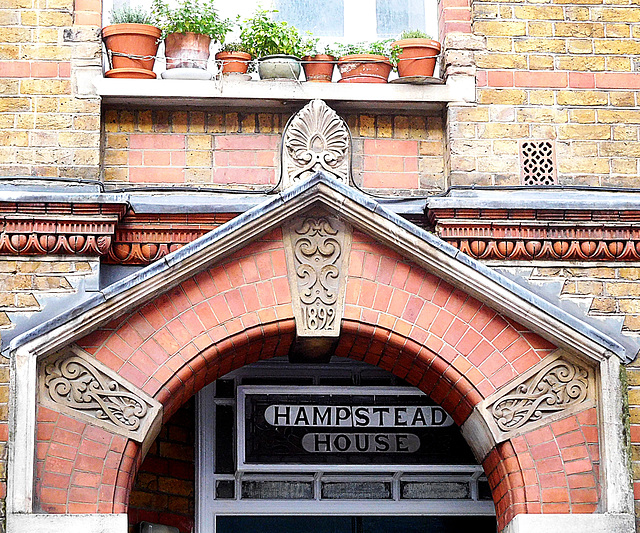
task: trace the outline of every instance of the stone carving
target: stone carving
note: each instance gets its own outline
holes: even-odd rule
[[[528,431],[546,423],[592,405],[595,394],[593,370],[577,362],[554,357],[551,362],[542,362],[542,368],[538,364],[535,370],[524,375],[518,384],[510,387],[506,392],[500,392],[487,402],[486,407],[490,424],[502,438],[496,439],[499,441]]]
[[[53,404],[56,408],[135,439],[142,436],[156,417],[159,409],[159,404],[140,391],[134,391],[133,386],[122,383],[122,379],[103,369],[97,369],[98,363],[92,364],[77,349],[67,353],[63,352],[55,355],[42,364],[41,379],[41,401],[45,404]]]
[[[78,357],[74,356],[62,360],[58,360],[45,366],[45,385],[52,400],[56,403],[62,403],[73,409],[77,409],[89,411],[98,419],[107,420],[121,428],[129,430],[135,430],[139,428],[141,419],[147,414],[148,408],[142,401],[133,394],[121,389],[117,382],[100,375],[97,370]]]
[[[350,237],[346,231],[346,225],[336,218],[322,213],[316,213],[294,221],[286,227],[288,245],[286,249],[290,271],[296,274],[290,277],[298,335],[303,336],[339,336],[344,298],[345,282],[344,274],[350,246]]]
[[[559,360],[543,370],[527,382],[520,385],[515,392],[506,395],[492,406],[491,412],[499,428],[504,431],[510,431],[521,427],[531,421],[537,421],[546,413],[560,411],[573,404],[581,403],[587,396],[588,388],[588,372],[584,369],[575,364]]]
[[[348,185],[349,181],[351,159],[350,134],[346,124],[324,101],[315,99],[309,103],[290,120],[283,135],[283,155],[282,168],[283,176],[282,183],[285,188],[311,176],[318,171],[323,171],[338,180]]]

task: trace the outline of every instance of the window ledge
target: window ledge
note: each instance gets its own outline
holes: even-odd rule
[[[349,84],[282,81],[236,81],[150,80],[96,78],[93,83],[104,104],[115,105],[179,107],[190,106],[212,106],[275,109],[298,108],[300,104],[316,98],[322,99],[338,110],[402,111],[404,114],[441,109],[449,103],[466,104],[475,100],[475,78],[471,76],[450,76],[446,83],[418,85],[392,83],[384,84]]]

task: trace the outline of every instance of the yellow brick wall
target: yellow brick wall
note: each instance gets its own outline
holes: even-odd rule
[[[141,165],[140,147],[131,141],[145,134],[153,136],[153,146],[165,145],[167,150],[182,150],[183,157],[159,163],[166,172],[168,186],[174,174],[170,173],[178,166],[184,173],[179,184],[221,185],[215,178],[215,170],[222,165],[216,154],[216,138],[228,136],[251,136],[257,150],[261,149],[260,142],[266,135],[274,140],[271,146],[276,167],[279,159],[279,144],[282,132],[289,118],[289,114],[204,111],[106,109],[104,116],[103,178],[107,186],[142,185],[155,182],[148,165],[144,165],[150,177],[143,182],[132,179],[132,167]],[[398,154],[398,157],[411,157],[415,160],[405,173],[415,179],[407,180],[416,186],[404,190],[408,195],[443,191],[445,186],[444,133],[443,120],[440,114],[425,116],[353,114],[343,116],[349,127],[353,141],[353,176],[358,185],[368,187],[367,171],[375,171],[367,157],[372,155],[370,145],[365,142],[372,139],[405,141],[411,144],[414,154]],[[247,170],[242,182],[233,183],[250,189],[252,176]],[[397,187],[391,187],[386,194],[401,194]],[[156,184],[162,179],[163,173],[157,172]]]
[[[14,325],[11,317],[25,317],[42,310],[42,297],[64,296],[75,293],[80,279],[93,275],[92,267],[88,261],[76,258],[40,258],[18,257],[6,257],[0,258],[0,336],[3,331],[12,329]]]
[[[478,0],[472,6],[473,32],[482,44],[473,51],[477,71],[477,106],[471,108],[453,107],[448,112],[448,145],[451,155],[451,185],[520,185],[520,142],[525,139],[554,140],[558,183],[566,185],[638,187],[638,157],[640,153],[640,114],[637,110],[640,75],[640,7],[633,1],[617,0],[613,2],[556,0],[541,5],[537,2],[519,3]]]
[[[0,8],[0,176],[34,176],[95,179],[99,176],[100,104],[98,99],[87,94],[87,79],[99,73],[101,47],[99,37],[100,13],[100,0],[80,0],[74,13],[74,0],[1,0]]]

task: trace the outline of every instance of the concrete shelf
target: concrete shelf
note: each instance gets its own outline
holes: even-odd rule
[[[400,111],[404,114],[419,113],[441,109],[450,103],[463,104],[475,101],[475,79],[469,76],[455,76],[448,79],[446,83],[421,84],[417,85],[393,83],[383,84],[348,84],[281,81],[181,80],[94,79],[94,86],[105,105],[139,107],[157,106],[178,108],[183,107],[224,107],[278,110],[294,109],[311,99],[320,98],[337,110],[352,111]]]

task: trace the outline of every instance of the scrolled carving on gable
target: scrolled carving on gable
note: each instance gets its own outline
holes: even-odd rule
[[[351,138],[347,125],[323,100],[314,99],[290,119],[283,134],[282,163],[282,187],[286,188],[321,171],[322,171],[348,186],[351,166]]]
[[[351,241],[351,230],[347,225],[336,217],[320,212],[314,212],[290,222],[284,226],[286,256],[289,269],[289,276],[297,334],[304,337],[337,337],[340,333],[340,322],[342,318],[346,285],[346,274]]]
[[[128,382],[84,351],[75,347],[56,353],[41,362],[39,375],[40,403],[82,420],[140,442],[144,441],[151,427],[159,424],[161,417],[161,404]]]
[[[500,442],[527,432],[574,413],[595,405],[596,394],[595,379],[595,370],[582,362],[561,353],[555,353],[542,361],[519,378],[485,400],[480,407],[496,441]]]

